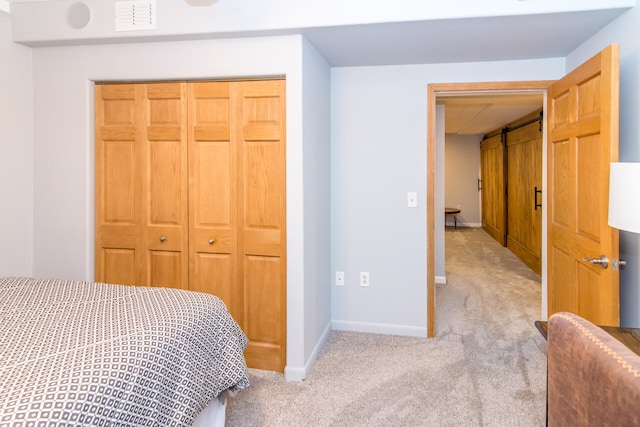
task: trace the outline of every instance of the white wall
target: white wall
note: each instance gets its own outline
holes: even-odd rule
[[[297,36],[271,38],[214,40],[183,42],[42,48],[34,49],[34,89],[36,94],[34,115],[35,225],[34,274],[38,276],[91,280],[94,276],[94,195],[93,80],[181,79],[285,75],[287,80],[287,239],[288,254],[287,269],[287,368],[297,372],[305,372],[305,307],[302,303],[305,291],[305,267],[309,265],[305,260],[304,227],[312,227],[314,222],[304,225],[304,182],[302,162],[306,154],[303,148],[303,113],[302,38]],[[320,125],[322,117],[308,122],[309,129]],[[321,66],[307,65],[311,69],[322,70]]]
[[[303,305],[305,321],[304,326],[305,344],[304,348],[305,372],[289,373],[288,378],[306,378],[313,364],[326,340],[331,329],[331,304],[330,299],[331,281],[330,256],[330,68],[322,56],[307,41],[303,41],[303,56],[302,60],[303,72],[303,132],[304,150],[302,162],[298,162],[292,167],[301,168],[304,179],[303,196],[304,215],[302,219],[304,223],[304,300]],[[289,300],[288,303],[301,304]]]
[[[633,162],[640,162],[640,130],[639,126],[640,108],[640,6],[635,6],[578,48],[567,57],[567,72],[573,69],[611,43],[619,43],[621,51],[620,66],[620,132],[619,136],[620,144],[620,161]],[[620,280],[621,325],[629,327],[640,328],[640,235],[622,231],[620,231],[620,258],[627,260],[627,266],[621,270]]]
[[[531,80],[557,79],[563,75],[565,68],[564,58],[539,60],[404,66],[332,68],[332,140],[331,144],[332,186],[332,270],[345,271],[345,287],[332,287],[332,315],[334,328],[426,336],[426,117],[427,87],[429,83]],[[359,271],[370,271],[372,285],[367,288],[358,286]],[[407,191],[418,192],[418,208],[407,208]],[[443,250],[436,250],[436,258],[443,256]]]
[[[476,227],[481,225],[479,192],[477,188],[480,168],[480,145],[483,135],[467,135],[447,134],[445,142],[445,206],[455,208],[460,205],[461,213],[457,215],[457,223]],[[452,221],[449,217],[447,225],[452,225]]]
[[[0,56],[2,63],[0,67],[0,276],[29,276],[33,274],[33,145],[32,122],[33,109],[32,60],[32,49],[12,43],[10,16],[0,11]]]

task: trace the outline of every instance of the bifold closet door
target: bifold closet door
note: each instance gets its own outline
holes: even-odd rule
[[[285,129],[285,80],[261,81],[239,82],[236,87],[238,111],[236,118],[238,137],[238,189],[239,251],[241,267],[239,272],[244,294],[244,330],[251,341],[245,353],[249,366],[280,371],[284,370],[286,359],[286,246]]]
[[[186,83],[155,83],[151,84],[97,84],[95,90],[96,127],[96,280],[105,282],[181,288],[188,289],[187,145],[187,107],[185,101]]]
[[[149,84],[96,84],[96,281],[177,287],[214,294],[223,300],[250,340],[246,355],[248,366],[283,372],[286,360],[286,219],[285,80],[265,80],[258,81],[153,83]]]
[[[244,314],[244,307],[242,287],[238,285],[238,273],[237,164],[238,148],[235,127],[236,105],[231,96],[232,86],[231,82],[194,82],[189,85],[189,179],[190,253],[190,289],[213,294],[222,299],[235,319],[240,322]]]
[[[286,316],[285,287],[286,283],[285,150],[285,82],[281,80],[241,82],[194,82],[189,84],[189,108],[190,268],[190,280],[192,289],[217,295],[223,300],[250,340],[245,353],[249,367],[283,371],[286,359]]]

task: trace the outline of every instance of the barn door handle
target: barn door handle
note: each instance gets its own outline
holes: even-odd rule
[[[538,203],[538,194],[542,194],[542,190],[538,190],[537,186],[535,186],[534,189],[534,210],[537,210],[539,206],[541,209],[542,205],[541,203]]]
[[[482,190],[482,181],[479,177],[477,180],[477,190],[480,191]]]
[[[608,258],[604,255],[601,255],[600,258],[596,258],[584,257],[583,260],[585,262],[590,262],[597,265],[597,264],[601,265],[602,268],[605,269],[608,267],[609,262]]]

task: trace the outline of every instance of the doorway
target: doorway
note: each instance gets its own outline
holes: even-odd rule
[[[529,81],[523,82],[466,83],[446,84],[434,84],[428,86],[427,149],[427,313],[427,337],[435,337],[435,288],[436,266],[436,241],[444,245],[444,237],[436,238],[436,230],[444,232],[444,209],[442,198],[435,197],[437,193],[442,194],[443,178],[442,168],[445,164],[437,164],[437,147],[440,141],[444,141],[444,130],[442,126],[443,121],[436,118],[438,110],[436,106],[438,99],[455,96],[459,97],[468,96],[533,93],[541,94],[546,98],[546,89],[551,82],[547,81]],[[546,258],[545,244],[546,238],[546,211],[543,206],[543,240],[542,303],[542,315],[546,313],[546,270],[543,263]],[[543,177],[546,165],[543,160]],[[543,189],[547,186],[543,178]],[[441,247],[441,256],[445,257]],[[543,153],[545,145],[543,138]]]
[[[445,212],[458,212],[453,219],[459,217],[461,223],[471,227],[481,227],[499,243],[517,256],[539,276],[540,274],[542,202],[541,186],[542,170],[542,123],[543,93],[520,93],[442,96],[437,99],[438,107],[444,106],[444,189]],[[441,283],[445,272],[441,257],[437,257],[436,268],[436,283]],[[436,187],[443,173],[436,171]]]

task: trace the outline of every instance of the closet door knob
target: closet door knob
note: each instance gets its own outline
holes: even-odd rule
[[[215,241],[213,240],[215,239],[209,239],[208,242],[210,245],[213,245]]]
[[[161,241],[159,242],[163,242],[167,239],[166,238],[165,236],[161,236],[159,240]]]

